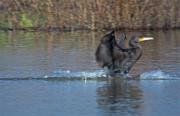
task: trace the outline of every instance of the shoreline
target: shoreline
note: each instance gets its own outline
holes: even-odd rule
[[[105,28],[97,29],[81,28],[62,28],[58,27],[42,28],[37,28],[33,27],[27,28],[8,28],[0,27],[0,31],[2,32],[3,30],[4,32],[11,31],[20,31],[35,32],[60,32],[71,31],[69,32],[74,31],[107,31],[111,30],[120,31],[155,31],[153,30],[162,31],[175,30],[179,30],[180,28],[180,27],[170,28]]]

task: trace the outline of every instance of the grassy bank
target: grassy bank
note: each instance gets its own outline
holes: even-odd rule
[[[43,30],[41,31],[48,30],[71,30],[84,29],[91,30],[114,29],[174,29],[180,27],[180,0],[58,0],[60,1],[54,0],[0,0],[0,29],[3,30]]]

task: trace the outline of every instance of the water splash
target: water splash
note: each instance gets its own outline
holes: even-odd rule
[[[46,78],[59,78],[63,79],[64,78],[65,80],[82,79],[84,80],[89,79],[105,78],[109,77],[108,72],[109,71],[104,70],[88,71],[81,71],[77,72],[79,71],[62,70],[57,70],[59,71],[55,71],[51,74],[43,77]],[[137,76],[136,75],[136,79],[145,80],[175,80],[180,79],[180,78],[177,78],[177,76],[172,74],[166,73],[160,70],[154,70],[146,72],[145,72]],[[119,78],[129,79],[133,79],[133,76],[123,75],[125,76],[120,75]]]
[[[177,75],[164,72],[160,70],[153,70],[151,71],[145,72],[141,74],[140,73],[139,79],[148,80],[175,80],[180,79],[180,78],[177,77]]]
[[[52,74],[44,76],[44,78],[67,78],[68,80],[73,79],[82,79],[86,80],[87,79],[100,78],[104,78],[108,77],[107,73],[108,72],[104,70],[88,71],[79,71],[78,73],[78,71],[62,70],[57,70],[59,71],[54,71]]]

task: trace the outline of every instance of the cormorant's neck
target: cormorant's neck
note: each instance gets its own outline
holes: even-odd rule
[[[133,51],[134,55],[133,57],[136,59],[137,57],[137,60],[141,57],[142,53],[142,46],[139,44],[141,43],[131,42],[130,45],[131,48],[133,48],[132,53]]]

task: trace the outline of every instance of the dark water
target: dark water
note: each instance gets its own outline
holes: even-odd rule
[[[96,66],[94,55],[95,50],[104,32],[91,32],[85,31],[81,32],[57,32],[49,33],[41,32],[37,33],[29,32],[0,32],[0,112],[0,116],[19,116],[23,115],[30,116],[35,116],[39,115],[48,116],[78,116],[82,115],[89,116],[117,116],[121,115],[134,116],[157,116],[161,115],[170,116],[180,116],[180,53],[180,31],[165,31],[143,32],[128,32],[128,37],[135,34],[141,34],[147,36],[153,36],[155,40],[142,43],[144,51],[142,57],[134,67],[131,72],[131,74],[140,74],[140,80],[124,80],[116,78],[102,80],[98,78],[104,77],[105,73],[102,69]],[[86,80],[86,78],[91,78],[94,80]]]

